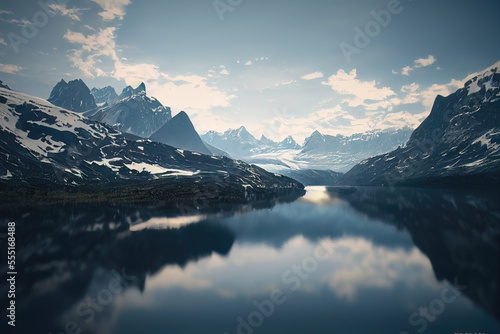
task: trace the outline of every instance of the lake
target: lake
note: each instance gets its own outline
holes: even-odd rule
[[[181,216],[171,208],[135,206],[73,205],[3,208],[0,216],[2,227],[15,220],[17,243],[16,321],[18,333],[201,333],[270,333],[274,334],[291,333],[441,333],[500,333],[500,196],[496,191],[360,188],[351,193],[323,187],[308,187],[306,195],[291,202],[271,202],[186,212]],[[1,274],[6,272],[4,251]],[[2,284],[2,296],[6,295],[6,288]]]

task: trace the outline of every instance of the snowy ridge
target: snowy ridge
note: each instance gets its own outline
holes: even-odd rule
[[[167,145],[144,139],[136,139],[104,124],[90,120],[81,114],[55,106],[45,100],[9,90],[0,87],[0,95],[6,103],[0,103],[0,180],[9,184],[37,186],[47,189],[47,185],[88,186],[102,187],[108,184],[121,185],[142,183],[165,178],[178,180],[180,177],[186,185],[198,182],[223,182],[225,186],[244,189],[243,185],[251,185],[253,190],[264,189],[301,189],[302,185],[288,178],[276,176],[257,167],[223,157],[208,156],[188,151],[179,150]]]

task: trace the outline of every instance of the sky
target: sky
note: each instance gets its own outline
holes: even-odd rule
[[[300,143],[315,130],[325,134],[349,134],[407,126],[416,127],[428,115],[437,94],[447,95],[462,87],[464,78],[499,61],[500,0],[356,0],[76,0],[3,1],[0,5],[0,80],[14,89],[47,99],[57,81],[81,78],[90,87],[113,86],[119,94],[126,85],[136,86],[145,81],[148,93],[172,109],[174,115],[182,110],[186,111],[201,134],[210,130],[223,131],[244,126],[257,137],[263,134],[274,140],[281,140],[290,134]]]

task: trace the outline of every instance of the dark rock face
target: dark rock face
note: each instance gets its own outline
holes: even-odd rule
[[[92,88],[91,93],[96,103],[99,107],[107,105],[112,105],[118,101],[119,97],[112,86],[107,86],[103,88]]]
[[[119,101],[114,104],[101,107],[87,112],[85,116],[97,121],[105,123],[114,127],[120,131],[129,133],[143,138],[147,138],[157,131],[171,119],[171,109],[162,105],[156,98],[146,96],[145,84],[141,84],[135,89],[129,86],[125,88],[119,97]]]
[[[195,129],[187,114],[183,111],[182,111],[174,117],[150,137],[150,139],[162,143],[181,149],[200,153],[208,155],[212,155],[212,153],[202,141]]]
[[[63,80],[56,84],[51,93],[48,101],[55,105],[72,111],[81,112],[96,108],[96,103],[89,89],[81,79],[71,81],[67,82]]]
[[[386,186],[429,185],[456,185],[460,184],[479,185],[495,184],[500,182],[500,83],[499,62],[491,68],[467,81],[463,88],[446,97],[438,96],[429,116],[413,133],[406,147],[364,161],[352,168],[341,180],[341,184]]]
[[[406,188],[358,187],[354,194],[335,194],[356,210],[370,217],[395,226],[410,233],[414,243],[430,260],[437,279],[459,284],[468,287],[463,292],[472,300],[500,320],[500,291],[497,286],[500,276],[498,261],[500,254],[500,227],[498,223],[500,194],[497,189],[464,190],[456,189],[447,190]]]

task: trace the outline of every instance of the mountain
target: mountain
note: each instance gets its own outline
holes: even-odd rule
[[[181,111],[150,137],[150,139],[156,141],[178,148],[208,155],[212,155],[212,153],[202,141],[195,129],[187,114],[183,111]]]
[[[286,138],[276,146],[276,148],[285,150],[288,149],[300,149],[301,147],[300,145],[296,143],[292,136],[289,136]]]
[[[296,170],[300,169],[309,170],[333,170],[339,172],[345,172],[364,159],[393,150],[399,146],[404,146],[413,131],[409,128],[397,129],[390,129],[346,136],[339,135],[335,136],[323,135],[319,131],[315,131],[306,139],[303,148],[290,136],[278,143],[271,140],[264,135],[258,140],[243,127],[236,130],[229,130],[223,133],[211,131],[202,136],[206,142],[216,147],[221,148],[228,152],[231,156],[259,166],[268,170],[279,173],[286,173],[287,169]]]
[[[67,82],[62,79],[53,89],[48,100],[48,101],[57,106],[70,110],[80,112],[88,111],[88,110],[96,108],[95,100],[86,84],[80,79]]]
[[[10,90],[11,90],[10,87],[4,84],[3,83],[0,79],[0,88],[4,88]]]
[[[251,134],[247,130],[244,126],[237,129],[232,129],[228,130],[223,133],[219,133],[214,131],[210,131],[201,136],[207,143],[227,152],[233,157],[240,159],[251,155],[258,151],[260,146],[259,141]]]
[[[100,107],[107,105],[112,105],[118,101],[119,97],[116,92],[114,88],[110,86],[107,86],[103,88],[92,88],[91,93],[94,98],[96,104]]]
[[[324,135],[317,131],[313,132],[310,137],[306,138],[304,148],[295,156],[298,161],[304,161],[318,169],[332,169],[336,171],[345,172],[364,159],[388,152],[406,144],[413,130],[408,128],[401,129],[390,129],[379,131],[375,131],[348,136],[340,135],[333,136],[329,135]]]
[[[129,86],[125,88],[120,96],[120,100],[114,104],[105,106],[86,112],[85,116],[97,121],[105,123],[114,127],[120,131],[136,135],[143,138],[147,138],[157,131],[171,119],[171,109],[162,105],[159,101],[152,97],[147,97],[145,86],[143,83],[134,89]]]
[[[40,98],[0,88],[0,95],[7,103],[0,103],[0,197],[33,200],[37,195],[40,200],[46,200],[51,197],[76,200],[124,200],[175,202],[184,199],[192,199],[194,194],[207,192],[208,187],[216,188],[215,196],[218,200],[237,201],[276,195],[286,191],[303,191],[303,185],[289,178],[270,173],[258,167],[223,157],[206,156],[198,153],[180,150],[167,145],[126,135],[108,125],[88,119],[84,115],[57,107]]]
[[[484,71],[470,76],[465,81],[464,87],[447,97],[437,96],[430,114],[413,133],[406,146],[386,154],[365,160],[346,173],[341,180],[342,184],[363,185],[377,185],[392,186],[449,184],[453,185],[464,184],[477,185],[495,184],[500,181],[500,61]]]
[[[279,144],[278,143],[273,141],[265,136],[266,135],[261,135],[261,137],[259,141],[261,145],[265,147],[265,146],[270,147],[275,147]]]
[[[120,100],[125,98],[130,97],[134,95],[141,94],[143,93],[146,94],[146,87],[144,83],[142,81],[142,83],[138,85],[135,89],[131,86],[128,86],[123,89],[122,92],[119,97]]]

